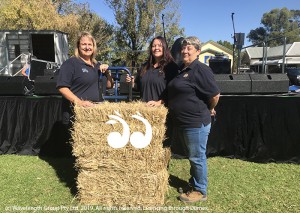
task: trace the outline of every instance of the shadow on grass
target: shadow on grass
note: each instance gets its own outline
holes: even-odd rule
[[[178,189],[179,191],[179,188],[183,188],[183,189],[188,187],[189,185],[189,183],[188,182],[177,177],[171,174],[170,173],[169,180],[169,185],[177,190],[179,193]]]
[[[76,184],[77,172],[74,166],[75,162],[75,158],[72,154],[72,147],[70,143],[69,143],[71,136],[67,126],[63,125],[60,121],[54,124],[49,137],[47,141],[42,145],[39,155],[40,159],[44,160],[51,166],[52,166],[61,182],[65,183],[65,184],[71,191],[72,195],[76,195],[77,191]]]
[[[65,183],[65,186],[69,188],[72,195],[75,196],[77,193],[76,180],[78,173],[74,167],[75,162],[75,158],[73,157],[60,157],[54,158],[56,157],[50,157],[40,156],[41,159],[45,161],[51,166],[52,166],[61,182]]]

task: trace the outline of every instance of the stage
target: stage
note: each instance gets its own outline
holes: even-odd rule
[[[250,96],[222,96],[217,108],[217,120],[213,125],[208,144],[208,156],[224,156],[242,159],[257,162],[295,162],[300,163],[300,96],[283,96],[277,95],[261,96],[254,95]]]
[[[208,157],[215,156],[221,156],[235,158],[257,162],[287,162],[300,163],[300,96],[276,95],[267,95],[261,96],[257,95],[241,96],[228,95],[226,96],[221,96],[217,109],[217,118],[212,127],[208,142],[207,153]],[[67,130],[62,123],[61,96],[0,96],[0,154],[38,155],[55,156],[61,157],[70,156],[70,147],[66,146],[66,142],[68,138]]]
[[[1,96],[0,99],[0,154],[38,155],[38,154],[43,153],[47,155],[62,156],[66,155],[65,144],[68,137],[66,128],[62,123],[61,96],[13,96]]]

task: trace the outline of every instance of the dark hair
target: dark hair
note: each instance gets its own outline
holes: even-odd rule
[[[156,41],[156,39],[161,41],[163,50],[163,54],[162,58],[159,63],[160,71],[165,72],[164,69],[165,66],[169,63],[173,61],[175,61],[174,60],[167,45],[165,38],[161,36],[158,36],[154,38],[153,39],[150,43],[149,48],[149,56],[147,60],[147,61],[143,67],[141,71],[141,76],[152,66],[154,65],[155,61],[155,60],[152,54],[152,46],[155,39]]]

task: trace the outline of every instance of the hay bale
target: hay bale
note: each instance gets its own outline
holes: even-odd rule
[[[163,205],[168,186],[168,178],[167,165],[170,159],[170,150],[162,147],[162,143],[165,136],[165,122],[167,110],[164,106],[158,108],[146,107],[144,102],[118,103],[112,103],[104,102],[94,107],[86,108],[74,106],[75,120],[72,132],[72,140],[73,154],[76,158],[76,166],[79,172],[77,180],[78,194],[81,203],[86,204],[101,204],[107,206],[144,206]],[[118,148],[114,148],[107,142],[110,141],[114,143],[122,141],[121,135],[114,139],[108,139],[114,131],[121,134],[129,136],[129,132],[124,127],[124,123],[120,122],[119,118],[123,119],[128,125],[130,133],[130,139],[124,147]],[[141,136],[146,134],[147,129],[143,118],[151,124],[152,130],[152,138],[150,144],[143,148],[136,148],[130,141],[135,141],[138,147],[142,144],[142,140],[146,141]],[[132,137],[139,135],[138,141]]]

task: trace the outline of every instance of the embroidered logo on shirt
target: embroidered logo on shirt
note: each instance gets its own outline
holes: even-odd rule
[[[187,78],[188,77],[188,73],[186,73],[182,76],[185,78]]]
[[[84,73],[88,73],[88,70],[86,68],[82,68],[82,72]]]

